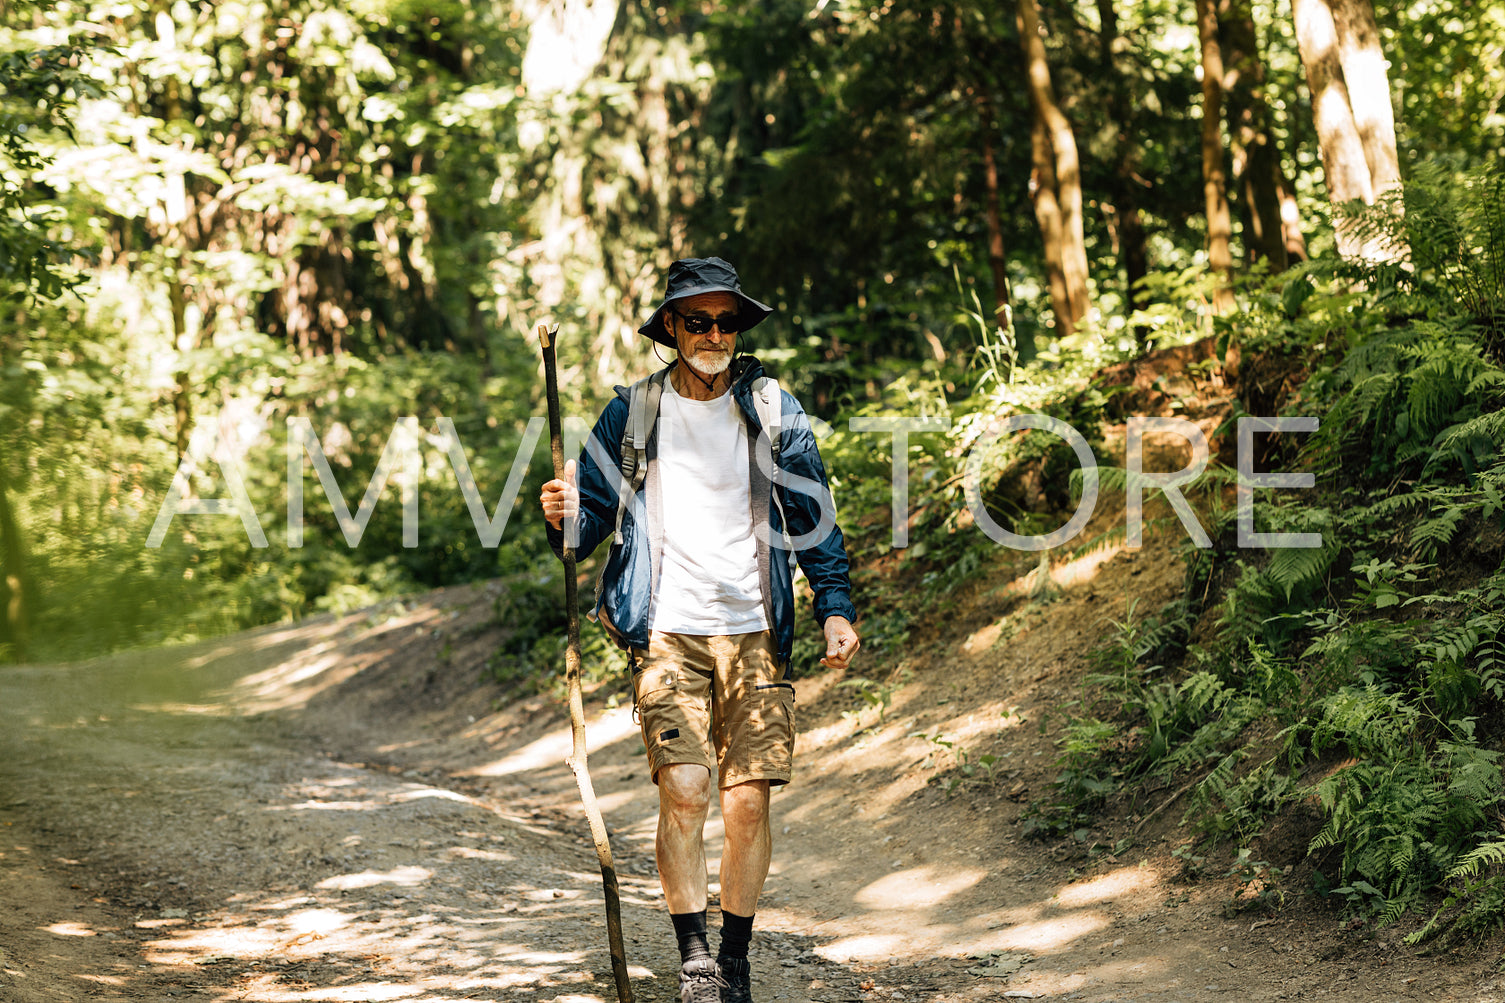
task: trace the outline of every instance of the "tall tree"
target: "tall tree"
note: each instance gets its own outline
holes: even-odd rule
[[[1016,0],[1016,21],[1024,54],[1028,87],[1035,115],[1031,134],[1034,166],[1031,184],[1036,213],[1045,245],[1047,267],[1058,334],[1067,336],[1085,320],[1089,310],[1088,269],[1083,228],[1083,200],[1080,158],[1071,125],[1057,99],[1046,52],[1036,0]]]
[[[1235,302],[1230,283],[1232,275],[1232,218],[1227,196],[1226,157],[1222,137],[1222,118],[1224,67],[1219,36],[1216,0],[1195,0],[1201,52],[1202,123],[1201,136],[1201,157],[1209,262],[1217,281],[1212,304],[1215,314],[1226,314],[1234,308]]]
[[[1330,200],[1339,205],[1355,200],[1371,205],[1401,182],[1388,75],[1370,0],[1292,0],[1295,31],[1311,95],[1313,113]],[[1338,249],[1343,256],[1383,260],[1396,252],[1391,248],[1366,244],[1353,225],[1340,218],[1337,223]]]
[[[1014,310],[1008,276],[998,146],[1007,126],[999,117],[996,97],[1006,86],[996,75],[993,56],[1002,40],[996,37],[986,16],[979,17],[976,7],[956,11],[952,18],[953,31],[966,66],[958,74],[967,81],[965,90],[976,116],[980,146],[984,217],[986,228],[986,257],[992,279],[995,323],[1000,330],[1012,332],[1015,361],[1028,362],[1037,355],[1033,332],[1029,326],[1013,324]]]
[[[1149,258],[1141,205],[1147,185],[1141,174],[1141,139],[1137,127],[1139,118],[1129,70],[1122,65],[1124,55],[1130,48],[1129,40],[1122,34],[1113,0],[1096,0],[1098,15],[1098,59],[1103,80],[1107,88],[1108,112],[1113,134],[1114,162],[1111,184],[1112,211],[1116,221],[1115,241],[1124,276],[1125,302],[1130,310],[1137,311],[1149,306],[1148,297],[1140,282],[1149,274]],[[1145,348],[1149,331],[1141,326],[1135,329],[1136,341]]]
[[[994,287],[994,323],[1002,330],[1012,330],[1012,307],[1007,274],[1007,266],[1000,205],[1000,188],[995,136],[998,128],[990,97],[980,89],[976,102],[981,128],[982,157],[985,198],[984,207],[987,226],[987,257]],[[1018,340],[1014,349],[1020,361],[1029,361],[1036,354],[1032,336],[1026,335]]]
[[[1267,76],[1250,0],[1220,0],[1218,15],[1224,59],[1226,117],[1228,125],[1232,183],[1241,224],[1241,234],[1246,260],[1268,260],[1276,271],[1285,269],[1291,261],[1307,257],[1292,184],[1286,171],[1267,95]]]

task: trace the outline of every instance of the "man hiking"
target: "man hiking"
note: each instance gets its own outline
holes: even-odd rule
[[[748,949],[756,906],[771,862],[770,788],[790,781],[794,738],[791,656],[794,632],[793,552],[814,593],[814,614],[824,627],[827,667],[845,670],[859,646],[846,556],[814,436],[800,403],[766,376],[755,358],[737,355],[737,338],[767,317],[772,309],[742,293],[735,268],[717,257],[677,260],[669,269],[665,299],[638,332],[678,352],[673,364],[617,394],[602,413],[579,460],[567,463],[565,477],[545,483],[541,496],[550,542],[561,554],[567,532],[582,558],[604,540],[612,540],[599,585],[595,617],[629,653],[636,706],[660,803],[655,849],[661,881],[681,952],[680,1003],[752,1003]],[[710,956],[707,928],[707,868],[703,837],[713,787],[719,788],[725,835],[720,868],[722,931],[718,955]]]

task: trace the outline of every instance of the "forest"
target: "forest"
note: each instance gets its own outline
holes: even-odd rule
[[[487,667],[499,676],[547,680],[559,671],[559,571],[533,502],[548,471],[537,324],[557,322],[565,411],[588,421],[613,390],[664,364],[635,329],[657,304],[671,260],[713,253],[736,263],[745,288],[776,309],[746,345],[818,418],[856,574],[876,694],[912,629],[999,558],[979,522],[1044,535],[1066,522],[1088,484],[1069,445],[1047,431],[989,432],[1009,416],[1051,415],[1092,442],[1103,496],[1158,483],[1104,448],[1105,430],[1137,415],[1214,417],[1207,468],[1183,490],[1207,537],[1194,540],[1179,512],[1153,514],[1148,529],[1184,537],[1185,593],[1164,609],[1135,609],[1111,631],[1083,696],[1059,713],[1060,780],[1029,809],[1041,839],[1069,833],[1117,792],[1150,776],[1171,778],[1198,838],[1241,845],[1296,803],[1320,804],[1318,888],[1360,916],[1427,916],[1416,941],[1479,937],[1505,926],[1505,459],[1505,0],[1142,0],[636,2],[518,0],[8,0],[0,6],[0,661],[46,663],[221,635],[459,583],[498,579],[507,641]],[[1318,420],[1257,433],[1239,473],[1240,418]],[[586,639],[598,679],[622,665],[599,632]],[[1255,471],[1302,474],[1304,490],[1254,490]],[[1254,533],[1305,535],[1314,545],[1247,548]],[[1040,556],[1063,561],[1104,540],[1079,536]],[[896,442],[909,477],[907,502],[895,510]],[[905,438],[886,431],[894,418],[931,420]]]

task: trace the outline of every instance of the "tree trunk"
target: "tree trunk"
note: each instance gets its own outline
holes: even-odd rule
[[[9,499],[3,455],[0,455],[0,660],[22,661],[27,658],[31,610],[31,586],[20,529]]]
[[[1029,89],[1035,113],[1035,127],[1032,133],[1037,179],[1035,202],[1047,248],[1047,262],[1052,259],[1050,244],[1055,240],[1059,284],[1053,275],[1051,285],[1059,335],[1070,335],[1085,319],[1089,310],[1088,273],[1083,226],[1083,200],[1078,152],[1069,121],[1056,101],[1035,0],[1017,0],[1016,20],[1025,56]],[[1042,212],[1042,193],[1053,203],[1058,223],[1053,235]],[[1041,167],[1048,159],[1050,168],[1048,173]]]
[[[1401,183],[1394,118],[1385,59],[1381,46],[1371,0],[1328,0],[1336,29],[1343,75],[1347,83],[1353,116],[1359,135],[1376,197],[1380,197]]]
[[[1148,297],[1138,283],[1148,274],[1148,254],[1140,204],[1141,188],[1145,185],[1139,174],[1140,150],[1134,100],[1130,88],[1130,77],[1119,64],[1116,55],[1121,37],[1112,0],[1097,0],[1100,26],[1099,39],[1099,59],[1104,77],[1108,82],[1108,97],[1112,122],[1116,124],[1117,167],[1113,194],[1118,254],[1124,275],[1124,301],[1132,312],[1148,307]],[[1135,341],[1142,350],[1148,348],[1150,329],[1143,324],[1134,327]]]
[[[1233,311],[1235,303],[1232,291],[1231,214],[1227,197],[1227,178],[1221,128],[1224,72],[1214,0],[1196,0],[1201,52],[1203,110],[1201,135],[1202,171],[1207,228],[1207,242],[1210,266],[1217,280],[1212,306],[1215,313],[1221,315]]]
[[[1043,242],[1048,284],[1053,308],[1059,321],[1071,315],[1071,301],[1066,285],[1065,272],[1062,262],[1064,243],[1062,217],[1058,200],[1054,158],[1051,153],[1047,130],[1040,116],[1036,113],[1033,117],[1031,133],[1033,169],[1031,179],[1032,199]]]
[[[1379,196],[1400,183],[1388,82],[1369,0],[1292,0],[1293,19],[1299,48],[1307,78],[1330,201],[1338,205],[1355,200],[1374,205]],[[1366,243],[1352,224],[1340,218],[1335,225],[1340,254],[1372,261],[1393,259],[1397,249]]]
[[[1308,255],[1301,223],[1300,209],[1296,199],[1292,180],[1282,168],[1277,191],[1280,205],[1282,233],[1288,261],[1307,261]]]
[[[1249,0],[1223,0],[1219,18],[1225,61],[1225,94],[1233,184],[1239,211],[1246,261],[1267,260],[1276,272],[1285,269],[1290,262],[1280,189],[1286,185],[1279,146],[1271,126],[1271,113],[1265,96],[1266,77]],[[1299,218],[1295,229],[1299,237]]]
[[[1036,356],[1032,333],[1021,332],[1013,323],[1003,236],[996,151],[993,137],[996,124],[991,100],[979,84],[976,90],[981,129],[985,190],[985,214],[988,236],[988,259],[994,286],[994,320],[997,327],[1012,336],[1017,361],[1026,362]]]
[[[1128,306],[1136,312],[1150,306],[1150,298],[1140,283],[1149,273],[1147,239],[1139,202],[1138,182],[1134,171],[1121,172],[1122,187],[1117,197],[1117,211],[1119,222],[1119,240]],[[1135,340],[1141,349],[1149,349],[1150,328],[1141,324],[1134,327]]]

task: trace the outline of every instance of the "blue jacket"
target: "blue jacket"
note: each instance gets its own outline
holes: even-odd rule
[[[757,554],[766,615],[772,627],[781,663],[789,674],[794,634],[794,594],[792,568],[784,545],[791,540],[800,546],[794,553],[814,593],[813,611],[818,623],[835,614],[856,621],[843,536],[836,526],[825,472],[810,423],[797,399],[781,390],[781,430],[777,485],[762,470],[755,454],[750,465],[754,526],[768,525],[773,532],[758,532]],[[648,444],[648,476],[623,516],[621,543],[613,542],[598,584],[595,614],[619,645],[647,648],[662,550],[662,517],[655,466],[657,422]],[[577,463],[580,510],[575,550],[578,558],[586,557],[604,540],[612,540],[617,518],[622,436],[628,414],[629,388],[617,386],[616,395],[601,414]],[[739,359],[731,392],[748,426],[751,444],[762,430],[753,399],[753,384],[764,372],[757,359]],[[562,555],[566,534],[548,525],[548,537],[556,553]]]

